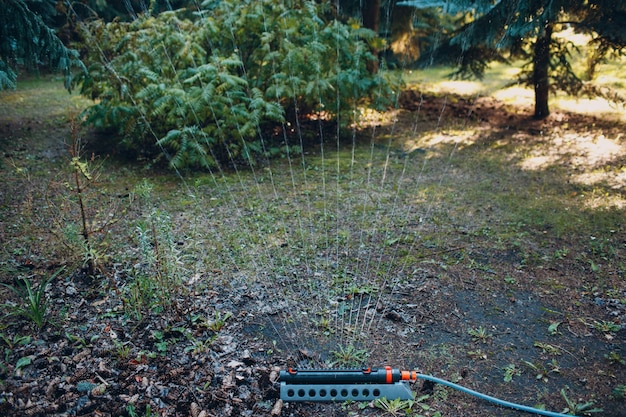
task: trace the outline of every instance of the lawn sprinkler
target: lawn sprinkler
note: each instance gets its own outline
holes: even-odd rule
[[[565,417],[569,415],[539,409],[506,401],[472,390],[451,382],[429,375],[420,374],[416,371],[405,371],[386,366],[382,368],[340,369],[302,369],[290,368],[280,371],[279,377],[280,385],[280,400],[287,402],[334,402],[357,401],[371,401],[384,398],[388,400],[414,400],[414,395],[409,384],[420,379],[444,385],[476,397],[502,406],[534,414],[552,417]]]
[[[375,369],[370,368],[354,369],[300,369],[291,368],[280,372],[280,397],[283,401],[296,402],[310,401],[315,402],[371,401],[381,398],[408,400],[413,399],[413,394],[408,383],[416,381],[417,371],[403,371],[387,367]]]

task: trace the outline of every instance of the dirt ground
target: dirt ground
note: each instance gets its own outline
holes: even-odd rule
[[[349,176],[320,185],[320,149],[309,151],[306,174],[286,175],[287,163],[273,165],[274,177],[266,170],[226,174],[223,189],[201,176],[184,179],[198,195],[191,200],[178,177],[157,168],[135,167],[121,160],[85,157],[102,172],[90,196],[94,219],[113,213],[100,242],[103,254],[96,275],[90,277],[71,243],[64,245],[58,233],[68,218],[77,218],[67,168],[68,111],[80,106],[59,92],[59,85],[39,81],[22,90],[0,93],[0,149],[2,153],[0,197],[0,282],[18,289],[27,281],[35,288],[61,267],[66,267],[45,289],[46,319],[40,329],[23,316],[5,315],[0,332],[0,414],[40,416],[378,416],[389,415],[458,416],[520,416],[526,413],[498,406],[449,388],[420,380],[411,386],[418,399],[409,410],[385,410],[374,404],[280,403],[276,372],[287,367],[338,366],[363,354],[368,365],[415,369],[514,403],[581,415],[626,416],[626,228],[624,221],[626,146],[623,122],[557,111],[545,121],[531,120],[526,110],[510,108],[488,97],[477,100],[451,95],[422,95],[417,89],[403,93],[398,110],[374,117],[358,131],[359,153],[378,152],[371,165],[393,160],[376,174],[393,177],[392,185],[419,182],[428,195],[372,187]],[[132,199],[134,187],[147,177],[156,184],[147,203]],[[25,303],[6,287],[0,290],[5,314]],[[151,264],[141,250],[141,233],[131,233],[144,225],[156,261]],[[168,211],[170,228],[160,237],[154,210]],[[166,272],[180,277],[177,288],[154,287]],[[343,181],[367,186],[376,204],[363,203],[358,185],[343,189]],[[160,259],[159,242],[170,243],[175,260]],[[270,177],[276,194],[293,193],[290,202],[271,200]],[[608,138],[616,148],[593,153]],[[323,245],[325,224],[337,230]],[[418,213],[412,207],[423,198],[428,209]],[[585,137],[593,131],[594,143],[566,139]],[[556,212],[571,209],[571,224]],[[98,140],[93,132],[85,131],[84,142]],[[318,213],[329,214],[327,223],[318,223]],[[601,181],[584,184],[581,180],[601,176]],[[295,186],[289,181],[302,175],[305,181]],[[540,170],[525,169],[523,164],[536,163]],[[366,144],[371,136],[380,148]],[[462,132],[475,132],[470,142]],[[374,225],[364,235],[362,224]]]

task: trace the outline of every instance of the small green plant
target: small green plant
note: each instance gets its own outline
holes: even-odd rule
[[[127,411],[129,416],[132,417],[151,417],[152,415],[151,408],[150,404],[146,404],[145,412],[143,414],[139,414],[136,409],[134,405],[135,404],[129,403],[126,408],[126,412]]]
[[[115,352],[118,358],[122,359],[123,360],[127,359],[130,355],[131,351],[131,347],[129,342],[124,342],[124,343],[114,339]]]
[[[26,356],[18,359],[15,365],[15,369],[17,373],[18,372],[23,368],[30,365],[31,364],[34,357],[35,356]]]
[[[404,416],[423,417],[422,412],[427,412],[429,416],[436,417],[440,417],[440,413],[438,412],[431,413],[432,409],[425,401],[429,399],[431,395],[424,395],[412,400],[403,400],[399,399],[389,400],[383,397],[375,400],[373,406],[384,411],[384,415],[395,416]]]
[[[142,260],[131,271],[129,284],[124,288],[122,296],[126,312],[132,317],[141,320],[152,311],[160,311],[177,308],[179,296],[186,288],[182,283],[186,272],[183,258],[173,230],[171,218],[167,213],[154,209],[143,221],[139,222],[136,228],[138,244]]]
[[[554,358],[547,366],[551,369],[547,369],[543,364],[537,364],[523,360],[524,364],[528,366],[535,374],[535,378],[544,382],[548,382],[548,378],[549,374],[554,373],[560,373],[560,367]]]
[[[468,334],[472,337],[472,339],[476,342],[486,343],[493,335],[489,333],[487,329],[482,326],[477,327],[479,328],[471,328],[468,330]]]
[[[480,349],[479,349],[472,351],[468,351],[467,354],[469,357],[475,360],[477,359],[486,360],[487,358],[487,354]]]
[[[158,352],[163,356],[165,356],[167,352],[167,348],[168,344],[167,340],[165,340],[164,333],[161,331],[152,331],[152,336],[155,341],[155,348],[156,346]]]
[[[558,329],[562,322],[559,321],[551,323],[548,327],[548,333],[553,336],[561,334],[560,333]]]
[[[232,313],[229,312],[223,313],[219,310],[215,309],[213,320],[206,319],[203,315],[194,315],[190,318],[194,326],[202,327],[217,333],[224,328],[229,318],[232,317]]]
[[[7,346],[11,351],[15,347],[19,345],[24,345],[28,344],[32,340],[31,336],[25,335],[24,336],[16,334],[11,338],[4,333],[0,333],[0,338]]]
[[[592,327],[601,332],[606,334],[607,333],[616,333],[622,329],[622,325],[616,323],[612,321],[605,321],[607,320],[597,321],[596,319],[592,325]]]
[[[504,277],[505,284],[506,283],[512,285],[517,283],[517,280],[509,275],[508,275]]]
[[[534,342],[534,346],[541,349],[543,353],[551,355],[561,355],[561,352],[559,348],[550,344],[546,343],[538,342]]]
[[[75,335],[74,335],[67,332],[65,334],[66,338],[73,344],[71,345],[82,348],[88,347],[90,343],[82,337]]]
[[[321,329],[323,334],[327,336],[330,336],[331,334],[335,333],[335,330],[331,324],[331,320],[329,318],[325,317],[320,317],[320,319],[316,321],[316,325]]]
[[[595,401],[588,401],[580,400],[580,402],[575,402],[568,397],[564,388],[560,392],[567,405],[563,412],[564,413],[575,415],[588,415],[596,413],[602,413],[603,409],[598,408],[594,407]]]
[[[225,327],[227,320],[233,315],[229,312],[222,314],[219,310],[215,309],[214,317],[212,321],[208,323],[207,327],[214,332],[217,333]]]
[[[204,354],[210,351],[213,343],[217,337],[215,336],[204,340],[192,340],[192,344],[183,350],[187,353],[191,352],[193,354]]]
[[[610,362],[614,364],[618,364],[625,365],[626,367],[626,358],[619,353],[614,351],[609,352],[609,353],[604,355],[605,358]]]
[[[619,399],[622,400],[626,399],[626,384],[621,384],[613,388],[612,395],[615,399]]]
[[[349,345],[345,346],[340,345],[338,350],[330,352],[332,357],[331,366],[336,367],[356,367],[364,364],[367,359],[368,355],[367,350],[363,349],[357,349],[354,345]]]
[[[385,415],[394,416],[394,417],[406,415],[410,413],[414,405],[415,401],[411,400],[405,400],[397,399],[389,400],[386,398],[377,398],[374,402],[374,406],[384,411]]]
[[[512,381],[513,377],[521,375],[521,370],[514,364],[509,364],[503,368],[504,372],[504,382],[508,382]]]
[[[34,288],[33,285],[28,278],[19,278],[16,286],[5,284],[2,285],[14,292],[20,299],[20,304],[14,305],[6,303],[2,305],[9,310],[8,316],[18,316],[31,321],[40,329],[46,324],[49,318],[47,314],[49,305],[45,293],[46,286],[66,268],[63,267],[58,270],[46,280],[40,283],[38,287]]]

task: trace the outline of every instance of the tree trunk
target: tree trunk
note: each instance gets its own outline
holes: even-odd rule
[[[381,0],[364,0],[362,10],[363,25],[364,27],[373,31],[378,35],[379,31],[380,8],[381,4]],[[376,59],[368,63],[368,68],[371,73],[378,73],[378,57],[377,59],[378,51],[374,49],[372,52],[376,58]]]
[[[416,34],[413,25],[414,9],[409,7],[399,6],[395,5],[392,9],[390,27],[390,48],[393,53],[395,58],[403,65],[408,65],[414,62],[419,58],[420,52],[416,37]]]
[[[548,103],[550,86],[549,79],[550,51],[551,38],[553,29],[551,23],[546,23],[543,29],[538,36],[534,47],[533,70],[533,81],[535,93],[535,112],[534,117],[537,119],[545,119],[549,114],[549,107]]]

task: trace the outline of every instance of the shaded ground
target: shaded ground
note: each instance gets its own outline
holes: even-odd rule
[[[1,204],[1,281],[16,288],[27,281],[35,287],[64,265],[65,269],[46,288],[46,321],[40,330],[28,318],[7,315],[3,320],[0,413],[22,415],[305,416],[390,415],[372,406],[285,403],[279,411],[275,370],[287,366],[317,366],[363,359],[370,364],[414,368],[503,399],[557,411],[591,402],[607,416],[624,416],[626,380],[626,315],[624,190],[625,143],[624,124],[559,112],[543,122],[529,120],[525,113],[492,100],[404,93],[399,111],[372,115],[359,133],[357,148],[335,148],[331,137],[322,149],[311,149],[304,160],[280,161],[252,170],[181,177],[93,156],[83,158],[98,175],[84,195],[99,270],[94,278],[81,269],[86,252],[80,236],[80,218],[66,150],[71,138],[68,120],[83,103],[69,104],[59,85],[39,81],[20,91],[0,94]],[[444,387],[419,382],[414,390],[428,396],[413,408],[414,415],[471,416],[516,416],[524,413],[503,409]],[[24,302],[3,288],[4,312],[15,313]]]

